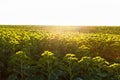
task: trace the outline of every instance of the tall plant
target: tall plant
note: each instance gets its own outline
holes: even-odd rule
[[[78,58],[76,58],[75,54],[73,54],[69,53],[68,55],[67,53],[63,59],[64,63],[63,67],[64,71],[66,71],[67,72],[69,76],[69,80],[73,80],[73,78],[77,75],[78,71],[77,69],[79,68],[77,68],[78,64]]]
[[[31,58],[30,57],[26,55],[27,54],[22,51],[18,51],[17,53],[16,51],[16,54],[12,56],[10,60],[9,61],[9,66],[8,70],[11,74],[12,73],[9,77],[8,80],[17,80],[15,79],[20,80],[24,80],[25,78],[25,71],[26,67],[30,67],[29,66],[32,62]]]
[[[38,65],[40,68],[42,72],[46,72],[47,73],[42,73],[42,75],[47,76],[47,80],[56,80],[58,77],[55,73],[55,71],[56,71],[58,67],[58,63],[57,59],[54,55],[54,53],[47,51],[43,51],[45,52],[41,54],[41,58],[39,60],[39,64]],[[55,79],[53,79],[53,78],[54,78]]]

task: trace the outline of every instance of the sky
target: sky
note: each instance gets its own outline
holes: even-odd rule
[[[120,1],[118,0],[0,0],[0,24],[4,24],[19,25],[77,25],[81,26],[100,25],[108,26],[108,25],[112,26],[114,25],[119,26],[120,24]]]

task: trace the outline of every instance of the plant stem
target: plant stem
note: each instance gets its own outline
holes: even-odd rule
[[[48,80],[50,80],[50,64],[48,60],[47,65],[48,63]]]
[[[69,63],[69,70],[70,80],[72,80],[72,74],[71,63]]]
[[[21,59],[21,80],[23,80],[23,70],[22,72],[23,64]]]

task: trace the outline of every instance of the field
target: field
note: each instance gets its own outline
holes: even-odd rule
[[[75,26],[68,27],[56,26],[35,26],[33,25],[29,26],[20,25],[22,26],[14,25],[0,25],[0,80],[120,80],[120,27],[106,26],[87,26],[83,27]]]

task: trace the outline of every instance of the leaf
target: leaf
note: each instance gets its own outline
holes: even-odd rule
[[[17,80],[17,75],[15,74],[13,74],[9,76],[8,79],[9,80]]]

